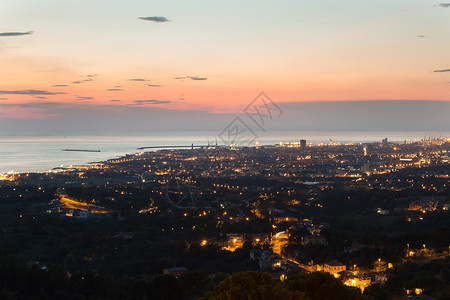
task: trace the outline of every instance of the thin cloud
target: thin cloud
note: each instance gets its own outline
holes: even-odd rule
[[[199,81],[203,80],[207,80],[209,78],[204,77],[190,76],[189,78],[193,80],[201,80]]]
[[[62,84],[55,84],[51,86],[56,87],[66,87],[70,85]]]
[[[93,77],[97,77],[99,75],[97,74],[90,74],[86,75],[86,77],[93,78]]]
[[[142,78],[134,78],[132,79],[126,79],[129,81],[134,81],[141,82],[150,81]]]
[[[450,7],[450,3],[440,3],[439,6],[446,8]]]
[[[63,92],[52,92],[41,90],[20,90],[10,91],[0,90],[0,94],[22,95],[54,95],[67,94]]]
[[[115,99],[112,99],[108,101],[112,102],[121,102],[121,100]]]
[[[423,35],[419,35],[416,37],[421,38],[425,38],[427,36]]]
[[[443,73],[444,72],[450,72],[450,69],[442,69],[440,70],[434,70],[433,72]]]
[[[117,85],[115,86],[113,87],[115,88],[121,88],[123,86]]]
[[[28,31],[26,32],[6,32],[0,33],[0,37],[8,37],[17,36],[32,35],[33,33],[33,31]]]
[[[0,98],[0,100],[8,100],[8,98]]]
[[[159,23],[168,22],[171,21],[166,18],[167,17],[158,16],[155,16],[151,17],[139,17],[138,19],[144,20],[147,21],[155,22]]]
[[[209,79],[205,77],[193,76],[186,76],[184,77],[176,77],[173,79],[179,80],[188,79],[202,81],[202,80],[206,80]]]
[[[35,102],[20,103],[4,104],[0,104],[1,107],[12,107],[31,108],[43,108],[41,109],[53,108],[56,106],[61,105],[61,103],[53,102],[39,102],[33,101]]]
[[[107,91],[125,91],[123,89],[117,88],[110,88],[112,89],[107,89]]]
[[[75,98],[78,100],[93,100],[96,98],[92,97],[88,97],[78,96]]]
[[[80,84],[83,82],[79,81],[74,81],[71,83],[76,84]]]
[[[47,99],[47,97],[41,96],[35,96],[35,98],[40,99]]]
[[[136,100],[135,99],[134,104],[128,104],[131,105],[138,105],[155,104],[164,104],[171,103],[171,101],[160,100],[152,99],[150,100]]]
[[[147,86],[152,87],[161,87],[161,85],[155,84],[147,84]]]
[[[91,78],[86,79],[82,80],[84,82],[95,81]]]

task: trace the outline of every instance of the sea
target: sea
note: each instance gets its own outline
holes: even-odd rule
[[[139,152],[138,147],[161,146],[170,146],[179,145],[183,146],[198,145],[207,145],[224,144],[219,132],[203,132],[162,132],[145,135],[113,136],[115,135],[85,136],[0,136],[0,173],[13,172],[17,173],[36,172],[48,172],[54,168],[88,164]],[[272,145],[278,143],[298,142],[301,138],[312,144],[325,143],[357,143],[378,142],[387,137],[389,142],[419,141],[425,138],[436,137],[450,137],[450,132],[329,132],[273,131],[269,132],[258,133],[258,137],[252,142],[262,145]],[[62,151],[66,149],[87,150],[96,150],[101,152]],[[155,149],[145,151],[156,151]]]

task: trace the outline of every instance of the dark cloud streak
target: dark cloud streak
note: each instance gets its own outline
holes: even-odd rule
[[[187,79],[195,80],[200,81],[209,79],[205,77],[193,76],[186,76],[184,77],[175,77],[174,79],[178,80]]]
[[[197,80],[195,81],[199,80],[197,81],[206,80],[209,78],[202,77],[192,76],[188,77],[192,80]]]
[[[164,104],[171,103],[171,101],[160,100],[152,99],[150,100],[136,100],[135,99],[134,104],[128,104],[131,105],[138,105],[155,104]]]
[[[28,31],[26,32],[6,32],[0,33],[0,37],[10,37],[17,36],[32,35],[33,33],[33,31]]]
[[[137,18],[145,21],[157,22],[158,23],[168,22],[171,21],[166,18],[167,17],[158,16],[155,16],[151,17],[141,17]]]
[[[435,70],[432,72],[442,73],[446,72],[450,72],[450,69],[442,69],[440,70]]]
[[[131,78],[133,79],[128,79],[128,81],[132,81],[143,82],[150,81],[142,78]]]
[[[0,94],[20,95],[54,95],[67,94],[63,92],[52,92],[41,90],[22,90],[8,91],[0,90]]]
[[[54,108],[58,106],[61,106],[61,103],[55,102],[44,102],[32,101],[34,102],[20,103],[0,104],[0,107],[12,107],[31,108],[36,108],[49,109]]]

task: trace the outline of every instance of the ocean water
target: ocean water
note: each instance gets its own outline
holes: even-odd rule
[[[204,145],[217,143],[222,144],[218,132],[168,132],[164,133],[153,133],[146,136],[114,136],[110,135],[100,136],[0,136],[0,172],[45,172],[57,167],[85,164],[102,161],[132,153],[138,152],[137,147],[151,146],[196,145]],[[328,143],[330,139],[334,142],[374,142],[386,137],[391,142],[418,141],[426,137],[434,136],[450,137],[450,132],[305,132],[291,131],[273,132],[258,132],[258,143],[267,145],[282,142],[295,142],[301,139],[306,139],[308,143]],[[63,149],[76,149],[99,150],[102,152],[81,152],[63,151]]]

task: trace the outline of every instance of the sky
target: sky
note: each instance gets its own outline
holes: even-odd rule
[[[120,119],[136,128],[143,112],[148,119],[159,120],[162,115],[175,131],[185,129],[188,123],[198,129],[210,126],[206,119],[220,119],[227,114],[240,114],[262,90],[275,102],[301,114],[301,109],[314,105],[317,115],[333,115],[328,104],[363,116],[374,100],[378,101],[377,107],[402,111],[406,106],[412,114],[417,114],[426,107],[446,107],[450,98],[450,3],[431,0],[391,0],[253,1],[216,1],[82,0],[72,1],[42,0],[1,0],[0,6],[0,133],[53,131],[55,127],[63,127],[68,119],[83,120],[89,117],[100,127],[112,126],[120,113]],[[445,122],[436,126],[428,124],[429,119],[421,119],[422,128],[441,128]],[[300,129],[294,118],[284,120],[284,124]],[[414,101],[429,100],[433,105],[410,105]],[[354,121],[354,128],[368,124],[363,120]],[[392,121],[392,130],[405,126]],[[330,120],[325,127],[334,128]],[[418,111],[411,111],[410,107],[417,107]],[[319,122],[315,128],[322,128]]]

